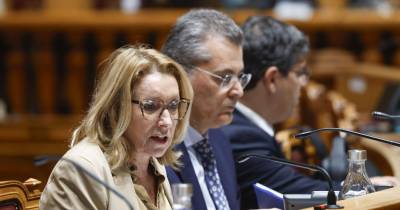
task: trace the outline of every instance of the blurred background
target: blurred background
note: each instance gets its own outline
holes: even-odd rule
[[[55,162],[37,166],[33,160],[44,155],[57,157],[67,151],[71,132],[85,113],[88,106],[95,82],[98,64],[115,49],[126,44],[144,43],[157,49],[161,47],[168,32],[178,17],[190,9],[201,7],[214,8],[226,13],[241,25],[250,15],[270,15],[295,25],[309,36],[312,50],[309,62],[312,73],[310,84],[304,89],[298,113],[293,118],[279,126],[278,136],[287,157],[293,160],[317,164],[321,164],[325,158],[329,158],[334,145],[332,140],[337,134],[325,134],[310,142],[290,139],[292,134],[304,129],[327,127],[339,127],[370,133],[394,140],[399,139],[400,121],[372,120],[370,112],[377,110],[392,114],[400,114],[400,0],[210,0],[0,0],[0,180],[13,179],[23,181],[31,176],[45,183]],[[392,175],[400,177],[400,152],[397,148],[355,138],[342,136],[347,142],[339,147],[342,152],[350,148],[365,148],[372,165],[371,175]]]

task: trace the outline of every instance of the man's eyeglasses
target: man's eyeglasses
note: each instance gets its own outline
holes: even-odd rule
[[[297,71],[293,70],[293,71],[296,75],[298,77],[303,77],[301,76],[309,77],[311,76],[311,72],[309,68],[308,67],[305,67],[301,68],[301,69]]]
[[[221,81],[220,84],[220,88],[223,89],[229,89],[232,87],[233,87],[235,81],[238,81],[243,89],[247,86],[250,81],[251,77],[251,74],[240,73],[238,76],[231,74],[227,74],[223,76],[218,75],[198,67],[194,67],[193,69],[206,74],[215,78]]]
[[[294,70],[292,71],[296,76],[300,82],[300,83],[304,85],[309,81],[311,74],[311,72],[309,68],[308,67],[304,67],[299,70]]]
[[[137,104],[138,104],[141,110],[143,117],[148,120],[155,120],[155,119],[160,117],[164,110],[167,109],[169,113],[172,120],[182,120],[185,116],[190,104],[190,100],[182,98],[183,99],[179,99],[173,100],[167,104],[160,100],[154,99],[147,99],[139,101],[140,100],[132,100],[132,103]]]

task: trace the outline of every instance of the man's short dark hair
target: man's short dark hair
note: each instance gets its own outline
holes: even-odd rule
[[[175,25],[170,32],[164,45],[161,51],[182,65],[187,70],[188,70],[200,63],[209,61],[211,57],[207,49],[205,48],[204,43],[210,37],[217,36],[221,36],[225,38],[238,46],[242,46],[243,40],[243,35],[239,26],[230,18],[226,15],[218,11],[209,9],[195,9],[190,11],[178,19]]]
[[[272,66],[276,66],[282,75],[286,76],[292,67],[308,54],[309,50],[309,45],[308,38],[300,31],[295,27],[267,16],[252,16],[246,20],[242,27],[244,35],[243,55],[244,63],[244,73],[252,73],[252,78],[246,89],[247,90],[254,88],[267,69]]]

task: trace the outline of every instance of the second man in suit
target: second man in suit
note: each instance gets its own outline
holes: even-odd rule
[[[242,44],[243,38],[241,30],[230,18],[220,12],[213,10],[200,9],[191,11],[179,18],[170,33],[162,50],[166,54],[181,64],[188,73],[194,90],[194,97],[190,119],[190,125],[183,143],[177,146],[183,153],[181,161],[184,166],[178,170],[168,170],[168,177],[171,183],[185,182],[193,185],[192,205],[194,210],[215,209],[219,210],[240,209],[239,196],[233,158],[229,140],[219,131],[213,131],[209,129],[221,127],[231,122],[233,111],[237,101],[243,94],[243,89],[250,80],[250,75],[242,73],[243,66],[242,55]]]
[[[309,43],[307,37],[295,27],[266,16],[255,16],[249,18],[242,27],[245,41],[243,46],[245,72],[254,75],[246,88],[245,94],[236,107],[232,124],[223,128],[224,133],[230,138],[235,158],[245,154],[260,154],[284,158],[279,145],[275,139],[273,125],[289,118],[298,103],[301,89],[307,82],[309,74],[306,61],[309,51]],[[254,158],[236,166],[238,178],[242,193],[242,209],[257,208],[257,204],[252,185],[258,182],[282,193],[309,193],[315,190],[328,190],[328,185],[326,181],[316,180],[297,172],[291,167],[269,161]]]

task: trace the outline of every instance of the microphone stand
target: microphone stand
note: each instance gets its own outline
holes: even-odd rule
[[[375,118],[382,119],[388,119],[393,120],[400,119],[400,115],[391,115],[386,113],[375,111],[371,113],[373,114],[371,115]]]
[[[333,189],[333,186],[331,178],[327,171],[323,168],[318,166],[295,162],[284,159],[278,158],[272,156],[256,154],[247,154],[249,155],[244,155],[240,157],[239,156],[238,163],[241,164],[247,161],[251,158],[253,157],[262,159],[266,159],[275,162],[296,167],[310,170],[314,171],[319,172],[323,175],[326,180],[328,180],[329,186],[329,190],[327,196],[327,204],[326,209],[341,209],[344,207],[336,204],[337,200],[335,193]]]
[[[393,145],[399,147],[400,147],[400,142],[389,140],[384,139],[382,138],[376,137],[358,132],[353,131],[340,128],[321,128],[319,129],[313,130],[300,133],[294,135],[294,138],[301,139],[303,139],[314,133],[328,131],[335,131],[342,132],[346,133],[363,137],[369,139],[377,141],[383,143]]]

